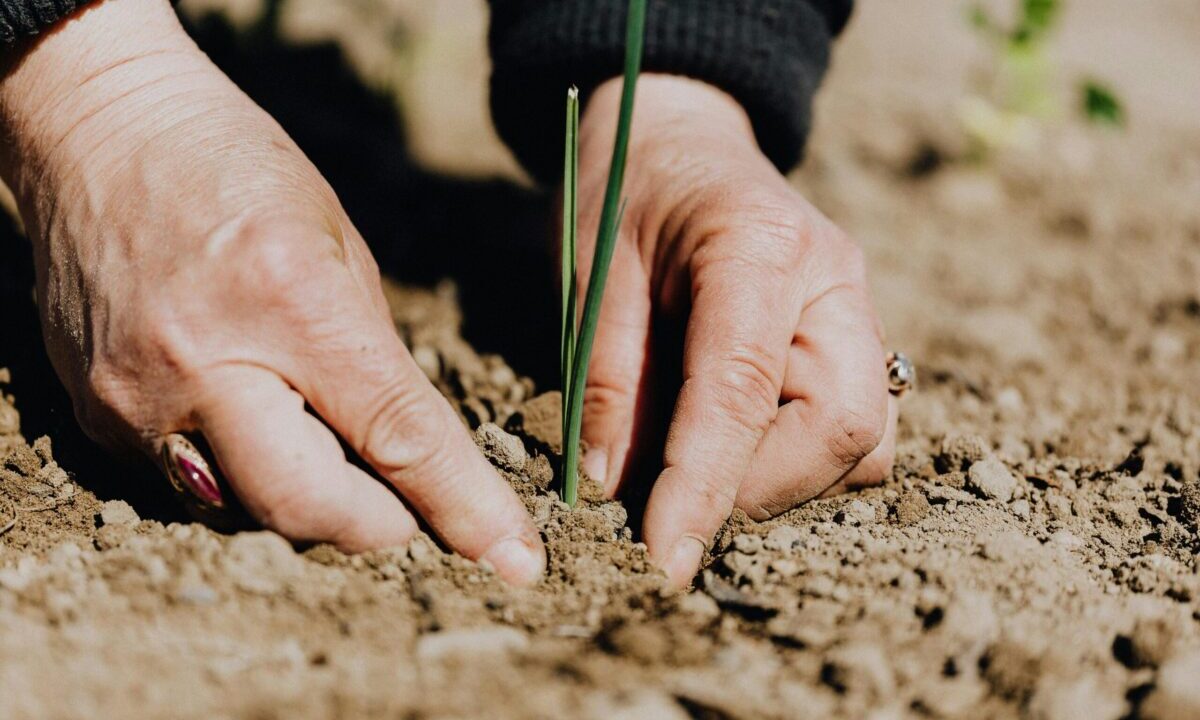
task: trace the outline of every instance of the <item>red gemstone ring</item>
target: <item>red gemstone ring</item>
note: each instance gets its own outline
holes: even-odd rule
[[[177,492],[189,497],[204,507],[220,510],[225,508],[226,503],[212,467],[192,442],[179,433],[169,433],[164,438],[162,449],[163,466],[168,477]]]

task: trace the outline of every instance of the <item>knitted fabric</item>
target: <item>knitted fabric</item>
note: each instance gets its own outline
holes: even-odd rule
[[[761,149],[781,170],[797,164],[810,126],[812,98],[828,65],[831,39],[845,26],[853,0],[648,0],[643,71],[684,75],[710,83],[735,97],[749,113]],[[496,128],[521,161],[539,179],[550,181],[560,173],[564,95],[571,84],[579,87],[584,98],[601,83],[622,73],[627,0],[491,0],[492,20],[489,42],[493,60],[491,103]]]

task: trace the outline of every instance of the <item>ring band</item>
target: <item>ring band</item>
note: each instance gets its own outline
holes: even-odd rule
[[[904,354],[893,350],[886,355],[886,365],[888,378],[889,392],[896,397],[900,397],[915,388],[917,375],[915,367],[911,360]]]
[[[204,507],[220,509],[225,508],[225,501],[219,485],[210,465],[194,444],[183,435],[178,433],[169,433],[164,438],[162,446],[162,461],[167,476],[177,492],[194,500]]]

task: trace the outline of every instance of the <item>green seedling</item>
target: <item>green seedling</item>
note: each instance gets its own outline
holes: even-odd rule
[[[1110,126],[1120,128],[1125,126],[1125,111],[1123,105],[1114,92],[1101,82],[1094,80],[1088,80],[1081,85],[1081,99],[1082,111],[1087,119],[1094,124]]]
[[[972,5],[968,17],[970,24],[993,49],[991,66],[978,92],[963,103],[960,117],[978,157],[1002,147],[1031,145],[1037,135],[1040,124],[1061,115],[1060,102],[1054,91],[1055,67],[1049,49],[1053,33],[1060,20],[1064,3],[1060,0],[1018,0],[1013,24],[1007,26],[993,18],[981,3]],[[1124,122],[1123,106],[1114,93],[1095,80],[1077,82],[1083,118],[1091,123],[1121,126]]]
[[[584,389],[608,272],[624,212],[624,204],[621,200],[636,86],[641,64],[647,0],[629,0],[623,87],[616,135],[588,285],[581,319],[576,324],[577,264],[577,227],[579,97],[574,87],[568,92],[563,194],[562,273],[562,340],[561,344],[563,443],[563,455],[561,492],[564,502],[573,507],[577,502],[581,431]]]

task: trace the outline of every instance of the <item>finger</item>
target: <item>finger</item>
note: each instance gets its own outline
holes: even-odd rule
[[[888,397],[883,349],[869,300],[862,291],[842,287],[821,296],[805,310],[790,351],[783,396],[787,401],[767,430],[751,462],[749,475],[737,498],[737,505],[754,518],[770,518],[824,492],[881,445],[888,423]]]
[[[649,279],[631,243],[616,247],[607,283],[606,299],[598,320],[594,350],[588,370],[583,409],[582,436],[587,448],[583,461],[584,470],[612,496],[617,493],[624,478],[628,458],[649,399],[646,382],[649,353],[651,313]]]
[[[888,416],[886,428],[882,440],[874,450],[860,461],[837,482],[847,490],[851,491],[879,485],[891,474],[894,465],[899,402],[895,396],[888,396]]]
[[[751,265],[737,261],[710,262],[699,266],[692,279],[692,307],[684,344],[683,380],[666,442],[663,471],[655,483],[647,503],[644,532],[652,557],[665,569],[673,587],[684,587],[698,568],[704,550],[733,508],[737,492],[755,449],[777,411],[778,401],[800,302],[797,291],[791,290],[790,265],[771,262]]]
[[[419,529],[414,519],[396,496],[377,480],[348,463],[334,434],[304,408],[304,399],[273,373],[256,367],[225,368],[212,378],[214,392],[201,400],[197,409],[200,427],[229,483],[249,512],[267,526],[294,540],[329,541],[350,552],[405,544]]]
[[[491,563],[502,577],[513,583],[528,584],[541,577],[546,561],[541,539],[517,495],[484,458],[453,411],[416,365],[389,323],[368,312],[348,312],[330,320],[332,328],[321,340],[322,354],[309,356],[295,384],[322,417],[348,442],[360,456],[394,486],[447,544],[463,555]]]

